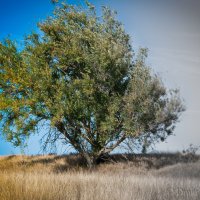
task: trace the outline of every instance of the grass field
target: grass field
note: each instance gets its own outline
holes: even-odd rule
[[[77,155],[63,156],[50,155],[42,156],[14,156],[0,157],[0,200],[77,200],[164,200],[200,200],[200,158],[196,156],[176,154],[160,154],[158,155],[125,155],[112,155],[112,162],[106,162],[97,166],[95,169],[89,171],[85,168],[82,160]]]

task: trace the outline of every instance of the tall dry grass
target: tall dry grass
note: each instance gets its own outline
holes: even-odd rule
[[[158,164],[159,157],[152,156],[130,158],[125,162],[121,156],[112,156],[117,163],[106,163],[102,164],[92,171],[87,171],[84,166],[80,167],[81,160],[75,156],[34,156],[32,157],[24,156],[4,157],[0,158],[0,200],[77,200],[145,200],[200,200],[200,161],[196,158],[195,162],[189,158],[184,157],[180,158],[171,156],[171,161],[168,156],[163,154],[160,158],[166,165]]]

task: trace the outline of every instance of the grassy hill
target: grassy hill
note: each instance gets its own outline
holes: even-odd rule
[[[84,161],[77,155],[59,156],[55,155],[35,156],[10,156],[0,157],[0,200],[78,200],[167,200],[200,200],[200,156],[176,154],[161,154],[139,155],[120,155],[112,155],[109,159],[92,170],[87,170]]]

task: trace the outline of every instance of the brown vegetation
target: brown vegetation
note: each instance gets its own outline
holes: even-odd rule
[[[69,199],[74,200],[78,199],[93,200],[130,200],[173,200],[177,199],[184,200],[200,200],[200,162],[199,156],[175,154],[160,154],[158,155],[114,155],[107,161],[97,166],[95,169],[88,171],[82,159],[78,155],[62,156],[51,155],[41,156],[12,156],[0,157],[0,200],[60,200]]]

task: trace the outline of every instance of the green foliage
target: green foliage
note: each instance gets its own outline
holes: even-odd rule
[[[55,9],[54,15],[38,25],[42,34],[33,33],[26,38],[23,51],[18,51],[14,43],[8,40],[0,44],[0,109],[2,125],[2,131],[8,140],[19,146],[23,140],[36,130],[40,122],[49,122],[54,130],[54,141],[60,137],[70,144],[89,161],[111,151],[121,143],[128,139],[141,140],[143,144],[148,145],[160,138],[162,140],[172,133],[175,124],[184,108],[176,90],[168,92],[159,78],[151,72],[150,68],[146,66],[145,61],[147,54],[147,49],[141,49],[134,62],[133,53],[129,35],[125,32],[121,23],[116,20],[115,13],[106,7],[102,7],[102,16],[98,17],[93,6],[88,3],[86,9],[69,5],[63,4]]]

